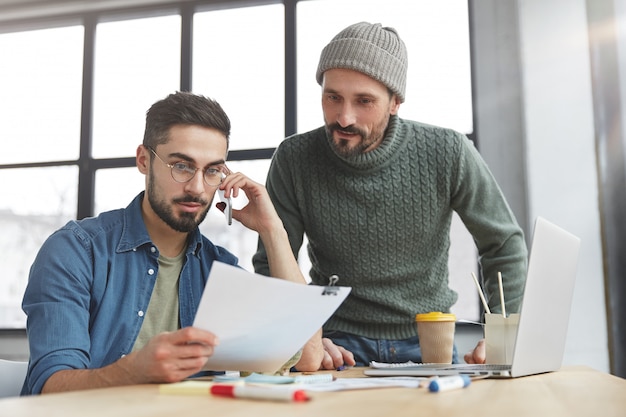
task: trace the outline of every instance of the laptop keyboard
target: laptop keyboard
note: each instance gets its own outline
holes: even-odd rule
[[[511,367],[510,365],[498,364],[459,364],[459,368],[460,367],[465,370],[492,371],[505,371],[510,369]],[[458,368],[453,365],[449,368],[453,369]]]
[[[505,371],[510,370],[511,366],[502,364],[441,364],[408,362],[400,363],[381,363],[372,361],[369,365],[373,368],[397,368],[404,369],[409,368],[446,369],[456,369],[460,368],[464,370],[473,371]]]

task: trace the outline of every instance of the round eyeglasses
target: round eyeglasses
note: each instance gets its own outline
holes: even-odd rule
[[[148,148],[153,154],[171,170],[171,175],[174,180],[179,183],[185,183],[190,181],[195,176],[197,171],[202,169],[184,161],[179,161],[172,164],[166,163],[152,148]],[[203,170],[203,178],[205,183],[210,186],[219,186],[230,172],[226,166],[222,165],[217,167],[209,167]]]

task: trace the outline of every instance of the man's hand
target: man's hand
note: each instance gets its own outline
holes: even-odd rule
[[[238,197],[240,190],[243,190],[248,200],[248,204],[240,210],[233,209],[232,213],[233,217],[248,228],[257,232],[261,235],[273,232],[277,229],[283,229],[283,225],[273,205],[265,187],[263,185],[252,180],[240,172],[235,172],[226,177],[220,187],[224,192],[224,196],[234,198]]]
[[[276,211],[265,186],[252,180],[240,172],[229,174],[219,188],[224,191],[224,196],[236,198],[241,189],[245,194],[249,202],[241,209],[232,209],[232,217],[248,228],[257,232],[265,247],[271,276],[293,282],[307,284],[290,245],[287,233],[283,226],[283,223]]]
[[[481,339],[473,350],[465,354],[464,357],[465,362],[469,364],[481,364],[485,363],[486,359],[486,355],[485,340]]]
[[[197,328],[187,327],[174,332],[160,334],[154,337],[141,349],[127,355],[110,365],[96,369],[84,369],[62,370],[55,373],[48,379],[42,389],[43,393],[107,387],[146,383],[164,383],[180,381],[189,376],[201,371],[208,358],[213,354],[214,347],[218,344],[217,337],[211,333]]]
[[[339,367],[344,365],[349,366],[354,366],[356,363],[353,354],[342,346],[335,345],[331,339],[327,338],[323,338],[322,341],[324,349],[324,357],[321,365],[321,369],[336,369]]]
[[[175,382],[201,371],[208,358],[213,354],[214,348],[218,344],[217,337],[211,333],[194,327],[187,327],[174,332],[160,334],[154,337],[140,350],[130,355],[132,372],[143,377],[143,381],[136,381],[140,383],[165,382]]]

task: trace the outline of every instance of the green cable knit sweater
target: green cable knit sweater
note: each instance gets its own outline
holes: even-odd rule
[[[289,137],[276,150],[267,179],[267,188],[288,233],[293,252],[297,255],[306,232],[309,242],[308,251],[312,264],[310,274],[313,284],[326,285],[331,274],[338,274],[338,285],[352,287],[352,293],[323,327],[327,330],[338,330],[376,339],[403,339],[416,335],[415,314],[433,311],[448,312],[458,296],[448,285],[449,230],[453,211],[457,212],[474,238],[477,245],[489,303],[493,312],[500,312],[497,271],[503,275],[507,313],[519,311],[526,272],[527,252],[523,234],[492,175],[470,140],[453,130],[422,124],[392,116],[384,141],[376,150],[348,159],[337,155],[331,148],[324,127]],[[256,272],[268,275],[269,270],[263,245],[259,241],[259,249],[253,259]]]

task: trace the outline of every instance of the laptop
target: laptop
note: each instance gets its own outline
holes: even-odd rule
[[[364,370],[364,374],[370,376],[438,376],[463,374],[473,376],[512,378],[555,371],[561,367],[564,352],[578,262],[580,239],[542,217],[538,217],[535,222],[526,280],[511,365],[481,364],[421,364],[413,363],[375,364]]]

